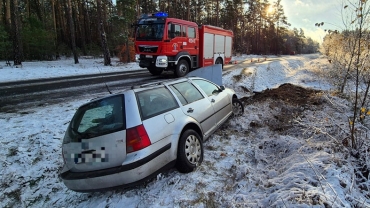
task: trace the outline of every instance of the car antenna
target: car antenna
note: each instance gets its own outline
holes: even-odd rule
[[[112,93],[109,88],[106,82],[104,82],[105,85],[110,95],[111,93],[112,95]],[[101,71],[99,67],[97,67],[101,75],[102,75]],[[103,76],[102,77],[103,79]]]
[[[109,93],[112,94],[112,93],[109,88],[107,84],[106,83],[105,81],[105,85]]]

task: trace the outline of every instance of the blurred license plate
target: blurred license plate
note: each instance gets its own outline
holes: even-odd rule
[[[146,58],[153,58],[153,56],[151,55],[146,55]]]

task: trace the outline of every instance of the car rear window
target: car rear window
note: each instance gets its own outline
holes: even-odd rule
[[[137,97],[139,105],[139,107],[143,120],[160,114],[174,109],[178,107],[178,103],[176,101],[174,97],[168,89],[164,87],[159,87],[161,88],[157,88],[139,92],[137,93]]]
[[[72,140],[86,139],[102,135],[111,133],[125,129],[126,125],[124,111],[124,95],[118,95],[116,96],[110,97],[99,100],[93,102],[80,107],[77,111],[71,122],[69,130]]]

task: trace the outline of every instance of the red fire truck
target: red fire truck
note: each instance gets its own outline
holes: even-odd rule
[[[225,30],[218,27],[206,25],[197,25],[196,23],[174,18],[169,18],[167,13],[159,12],[154,14],[142,16],[135,25],[136,29],[135,36],[135,50],[137,54],[137,61],[140,67],[148,69],[151,74],[155,75],[159,75],[165,70],[169,70],[173,71],[177,77],[185,76],[190,70],[215,64],[224,64],[230,62],[232,53],[232,44],[233,32],[229,30]]]

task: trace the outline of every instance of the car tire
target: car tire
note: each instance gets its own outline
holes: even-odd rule
[[[187,61],[183,59],[181,59],[178,63],[176,67],[175,72],[176,77],[182,77],[186,75],[189,71],[189,66]]]
[[[242,115],[244,112],[244,107],[242,103],[239,99],[235,98],[233,98],[232,101],[232,109],[233,115],[238,116]]]
[[[176,168],[177,168],[179,172],[186,173],[191,172],[198,166],[202,163],[203,159],[203,144],[201,139],[198,133],[192,129],[188,129],[181,135],[178,146],[178,151],[177,155]]]
[[[163,69],[162,68],[152,67],[148,67],[148,69],[151,74],[157,76],[155,75],[160,75],[163,71]]]
[[[222,58],[217,58],[215,62],[215,64],[221,64],[221,69],[223,69],[223,63]]]

